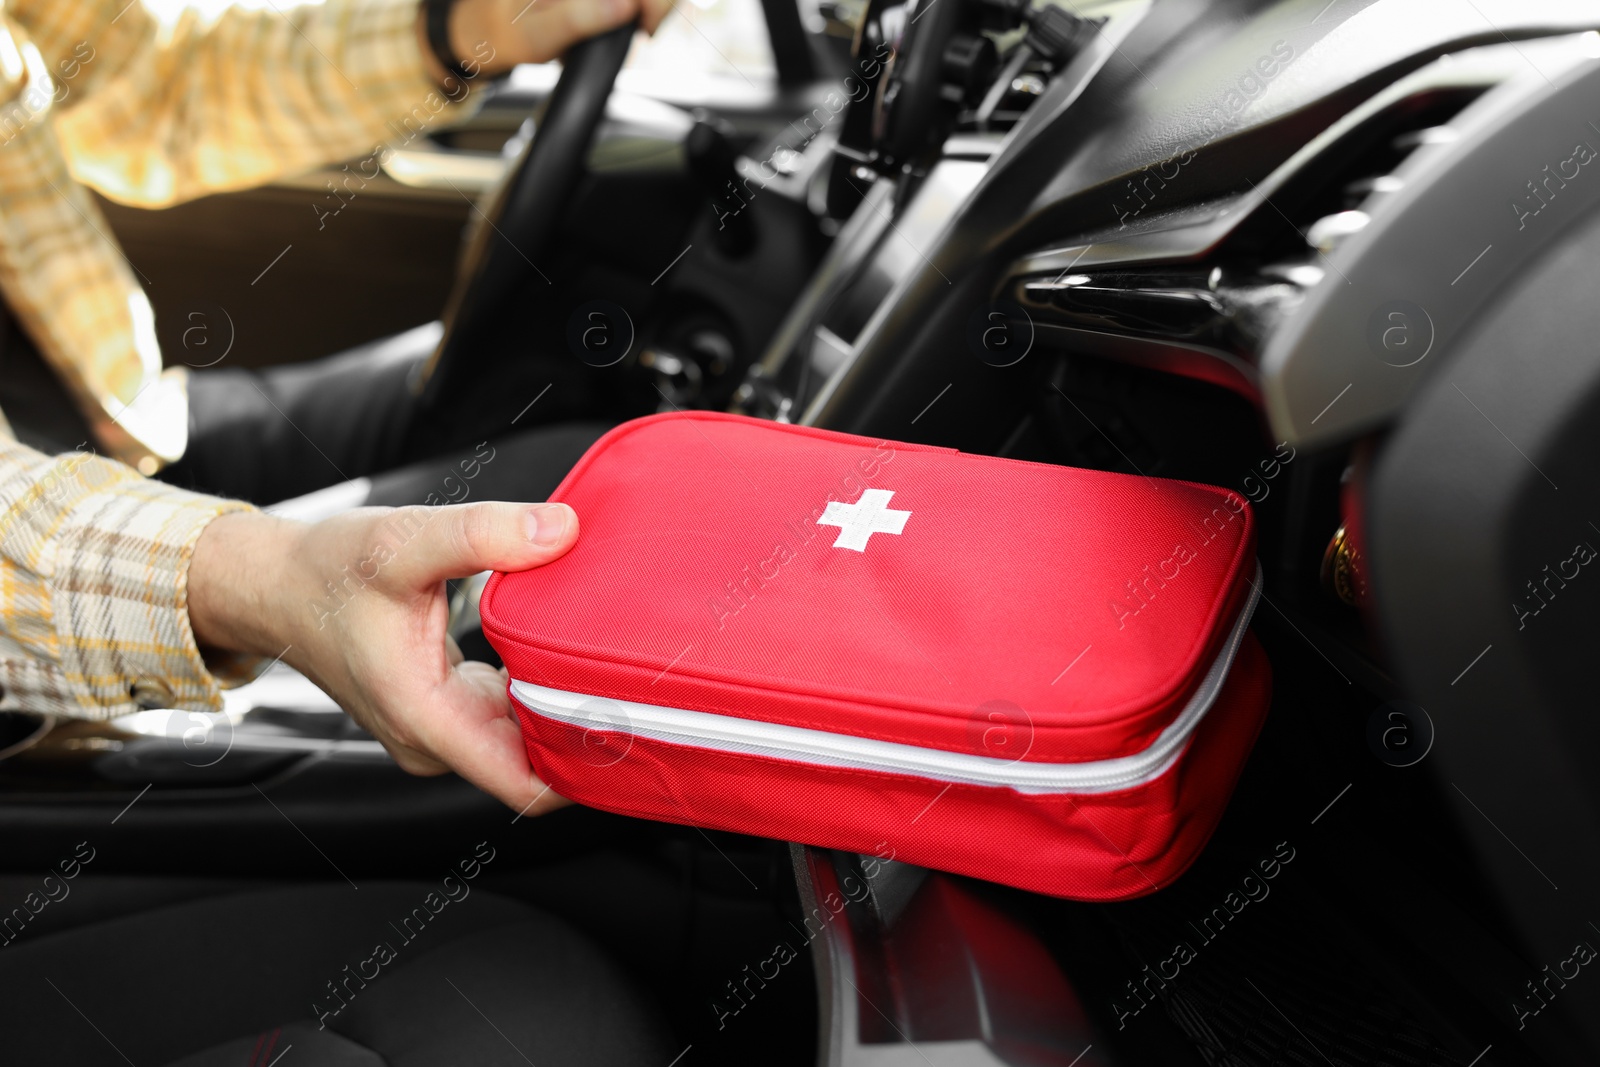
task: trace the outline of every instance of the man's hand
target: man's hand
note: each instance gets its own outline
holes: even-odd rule
[[[476,503],[458,506],[360,509],[310,526],[251,512],[226,514],[210,522],[196,545],[188,576],[188,606],[196,639],[202,648],[278,657],[310,678],[377,738],[405,770],[423,775],[455,771],[518,811],[537,813],[564,803],[532,773],[506,691],[506,675],[484,663],[465,662],[446,633],[448,606],[444,581],[490,569],[516,571],[540,566],[563,556],[578,539],[578,517],[563,504]]]
[[[475,73],[498,74],[522,63],[539,63],[558,58],[574,44],[637,19],[646,32],[653,33],[672,8],[674,0],[457,0],[450,13],[449,25],[451,45],[457,59]],[[429,48],[423,50],[436,79],[443,83],[446,75]]]

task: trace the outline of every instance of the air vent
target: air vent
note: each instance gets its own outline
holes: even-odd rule
[[[1157,364],[1171,373],[1203,379],[1254,397],[1253,367],[1268,338],[1333,267],[1326,256],[1365,227],[1380,201],[1405,187],[1397,172],[1412,154],[1456,138],[1452,120],[1500,80],[1493,71],[1442,81],[1435,71],[1422,76],[1426,84],[1400,88],[1388,102],[1373,101],[1366,115],[1340,133],[1328,134],[1314,151],[1282,168],[1290,175],[1281,182],[1241,174],[1223,212],[1201,212],[1200,218],[1224,218],[1239,201],[1253,205],[1235,228],[1203,255],[1187,263],[1129,260],[1119,263],[1033,262],[1013,276],[1008,295],[1033,321],[1071,329],[1074,348],[1119,360]]]
[[[1228,258],[1243,257],[1261,264],[1315,262],[1365,226],[1377,202],[1403,188],[1403,181],[1394,173],[1411,154],[1426,146],[1455,140],[1457,133],[1448,123],[1487,89],[1484,85],[1437,87],[1407,98],[1382,111],[1339,140],[1276,192],[1229,241]]]

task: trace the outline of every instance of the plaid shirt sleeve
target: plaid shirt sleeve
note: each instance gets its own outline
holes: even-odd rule
[[[147,472],[182,452],[187,422],[182,385],[162,375],[151,306],[84,183],[121,202],[152,207],[257,183],[340,159],[375,157],[443,127],[472,105],[470,83],[443,89],[429,81],[416,34],[417,0],[329,0],[230,7],[210,16],[188,8],[168,23],[156,19],[139,0],[0,0],[0,295],[77,399],[103,442]],[[187,620],[186,584],[192,549],[210,519],[242,505],[191,494],[142,478],[123,465],[83,453],[51,459],[16,443],[0,420],[0,706],[99,719],[154,705],[207,711],[220,707],[219,684],[248,678],[257,664],[202,659]]]
[[[477,102],[476,85],[455,80],[445,89],[430,81],[416,32],[418,0],[328,0],[229,7],[211,16],[187,7],[171,21],[157,20],[139,0],[0,0],[0,294],[72,393],[106,449],[150,473],[183,452],[186,424],[184,391],[163,382],[152,308],[85,185],[117,201],[149,207],[257,184],[342,159],[375,159],[451,123]]]
[[[97,720],[155,706],[208,711],[221,710],[219,685],[247,680],[259,664],[251,659],[203,660],[186,615],[187,571],[194,547],[206,525],[218,515],[248,505],[198,495],[146,479],[127,467],[83,451],[50,458],[0,435],[0,707]]]
[[[372,152],[377,144],[433,131],[456,117],[472,86],[458,82],[446,91],[428,77],[417,35],[418,0],[335,0],[228,7],[209,19],[190,7],[166,25],[127,0],[7,0],[48,64],[54,58],[57,83],[64,81],[60,63],[87,47],[97,58],[82,64],[61,102],[56,127],[75,176],[115,200],[155,207],[209,193],[255,185],[278,176]]]

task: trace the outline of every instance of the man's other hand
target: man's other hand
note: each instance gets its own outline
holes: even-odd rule
[[[637,19],[644,31],[653,33],[672,8],[674,0],[457,0],[450,13],[449,25],[451,45],[456,57],[470,72],[494,75],[521,63],[539,63],[558,58],[574,44]],[[445,74],[441,67],[433,72],[442,83]],[[431,65],[435,65],[430,51],[425,50]]]
[[[188,576],[189,616],[201,648],[278,657],[314,681],[379,740],[404,770],[423,775],[455,771],[516,810],[534,814],[565,803],[539,780],[529,765],[518,723],[511,713],[505,673],[482,663],[465,662],[446,632],[448,609],[445,581],[487,570],[520,571],[543,565],[563,556],[578,539],[578,517],[564,504],[478,503],[444,507],[364,508],[308,526],[255,512],[228,513],[210,522],[196,545]]]

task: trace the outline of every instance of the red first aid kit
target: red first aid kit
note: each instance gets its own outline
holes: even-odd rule
[[[1215,828],[1266,713],[1270,684],[1267,660],[1247,627],[1258,589],[1252,511],[1239,495],[1212,486],[986,457],[720,414],[694,412],[643,418],[617,427],[593,446],[552,497],[576,509],[583,533],[570,554],[538,570],[492,576],[480,603],[485,632],[509,668],[511,696],[534,768],[561,795],[613,812],[862,852],[1085,901],[1133,898],[1173,882],[1196,857]]]

